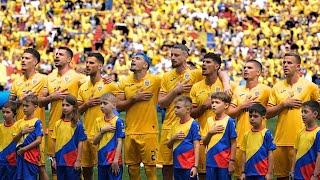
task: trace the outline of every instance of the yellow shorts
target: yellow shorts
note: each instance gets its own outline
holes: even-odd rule
[[[98,148],[97,146],[92,144],[92,139],[86,139],[88,140],[84,141],[83,146],[81,157],[81,163],[82,167],[94,167],[97,163],[97,152]]]
[[[54,150],[55,152],[54,147],[54,139],[51,138],[53,131],[54,130],[50,130],[48,131],[47,146],[47,152],[48,156],[54,156],[55,153]]]
[[[198,172],[201,173],[206,173],[206,146],[202,144],[202,140],[200,143],[199,156]]]
[[[158,135],[156,134],[144,134],[142,135],[126,135],[125,139],[124,140],[124,155],[125,163],[128,165],[140,164],[142,162],[146,165],[156,165],[156,163],[158,151],[159,144],[158,143]]]
[[[234,173],[236,177],[240,177],[242,173],[241,171],[242,167],[241,167],[244,162],[242,162],[242,160],[243,150],[242,152],[238,146],[236,150],[235,165],[235,171]]]
[[[166,144],[167,142],[167,137],[170,131],[170,129],[162,129],[161,133],[160,142],[159,150],[158,163],[164,165],[172,165],[173,163],[173,158],[172,149],[169,149]]]
[[[295,152],[294,147],[290,146],[278,146],[276,150],[273,152],[274,160],[274,175],[278,177],[288,177],[293,163],[292,158],[294,156]]]

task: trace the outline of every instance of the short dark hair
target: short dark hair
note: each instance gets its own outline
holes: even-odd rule
[[[249,60],[245,62],[248,63],[253,63],[258,67],[261,72],[263,68],[263,67],[261,63],[259,61],[255,60]]]
[[[18,107],[16,102],[14,101],[8,101],[2,108],[2,109],[5,108],[9,108],[13,113],[15,117],[17,113],[18,112],[16,112]]]
[[[66,51],[68,56],[71,58],[73,58],[73,51],[69,48],[65,46],[61,46],[57,49],[61,50],[65,50]]]
[[[30,54],[35,58],[36,58],[38,64],[40,62],[40,58],[41,58],[40,54],[36,49],[32,48],[28,48],[24,50],[24,53],[28,53]]]
[[[102,64],[104,64],[104,58],[101,53],[97,52],[90,52],[90,54],[89,52],[87,56],[90,57],[94,57]]]
[[[29,102],[33,104],[38,106],[38,97],[37,96],[33,94],[31,94],[27,95],[25,98],[24,96],[23,102],[25,102],[29,103]]]
[[[216,53],[208,52],[210,53],[205,54],[203,58],[204,59],[210,59],[217,63],[217,64],[221,65],[221,60],[222,62],[221,57],[219,54],[214,54]]]
[[[284,57],[290,56],[295,58],[296,62],[299,64],[301,64],[301,59],[300,55],[297,54],[293,52],[288,52],[290,53],[285,53]]]
[[[250,114],[254,113],[258,113],[259,115],[264,116],[266,115],[266,109],[262,104],[258,103],[254,103],[250,108],[249,106],[249,112]]]
[[[218,99],[226,103],[231,103],[231,98],[227,93],[223,92],[216,92],[211,95],[211,99]]]
[[[318,112],[318,117],[320,114],[320,105],[317,101],[311,100],[309,101],[307,101],[302,104],[303,107],[308,107],[314,112]]]
[[[172,47],[174,49],[179,49],[183,51],[185,51],[189,56],[189,49],[186,45],[182,44],[177,44]]]
[[[192,106],[192,99],[190,97],[186,96],[179,96],[175,99],[175,103],[180,102],[180,101],[184,103],[184,105],[191,108]]]

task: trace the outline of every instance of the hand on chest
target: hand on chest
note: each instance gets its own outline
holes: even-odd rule
[[[154,91],[152,89],[152,82],[148,79],[146,79],[142,81],[137,83],[131,82],[126,84],[125,89],[125,93],[127,97],[130,97],[134,95],[138,92],[140,91],[145,92],[150,92]]]

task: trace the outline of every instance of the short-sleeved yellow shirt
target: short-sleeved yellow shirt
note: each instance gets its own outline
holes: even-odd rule
[[[162,79],[160,92],[163,93],[168,93],[174,89],[178,83],[185,82],[187,82],[192,85],[197,82],[201,80],[203,78],[201,70],[198,69],[194,70],[190,70],[188,69],[183,72],[184,73],[178,74],[175,69],[172,70],[164,74]],[[163,124],[162,129],[170,129],[170,127],[175,120],[178,120],[174,112],[174,103],[172,103],[167,107],[165,117]],[[188,96],[190,95],[188,94],[184,94]]]
[[[105,85],[102,79],[101,80],[97,82],[93,85],[90,80],[89,80],[82,85],[81,86],[78,93],[78,101],[82,102],[86,102],[87,101],[91,98],[96,98],[100,97],[104,94],[110,92],[116,94],[120,91],[119,90],[117,84],[114,82]],[[103,116],[103,113],[100,108],[100,105],[96,105],[98,106],[91,107],[86,110],[84,114],[83,124],[86,132],[90,132],[93,130],[94,126],[95,119],[98,117]],[[93,138],[89,133],[88,135],[88,139],[92,139]]]
[[[291,86],[284,80],[280,81],[272,88],[270,96],[268,103],[268,106],[274,106],[279,104],[284,101],[288,98],[292,97],[300,100],[303,102],[310,100],[318,100],[320,96],[319,91],[317,85],[303,78],[299,78],[298,82],[297,82]],[[301,109],[294,108],[292,109],[286,109],[281,112],[278,116],[278,118],[275,133],[275,142],[277,146],[294,146],[295,141],[298,134],[304,126],[302,119],[301,113]]]
[[[45,75],[39,73],[35,73],[33,76],[28,79],[27,79],[23,76],[18,77],[13,83],[11,91],[11,93],[19,98],[25,93],[23,92],[32,91],[37,97],[46,85],[47,83],[47,79]],[[34,116],[42,120],[43,126],[45,125],[45,112],[44,108],[37,107],[34,113]],[[17,111],[17,115],[16,119],[18,120],[24,118],[23,107],[20,105]]]
[[[203,104],[211,95],[212,93],[219,92],[224,90],[222,82],[218,79],[217,79],[215,83],[210,86],[209,86],[205,83],[205,79],[204,79],[199,82],[195,83],[192,87],[191,91],[190,92],[190,96],[194,105],[199,106]],[[201,136],[205,136],[207,132],[206,133],[206,129],[207,119],[214,116],[214,112],[210,109],[208,110],[207,110],[198,118],[197,119],[199,123],[200,127],[200,132]]]
[[[262,105],[266,106],[268,102],[271,89],[271,88],[263,84],[258,84],[258,85],[250,90],[244,86],[240,86],[236,88],[234,92],[234,97],[233,95],[231,106],[238,106],[242,104],[246,101],[247,98],[252,97],[256,97],[258,98],[254,101],[260,102]],[[237,121],[236,130],[238,135],[237,140],[237,147],[241,147],[240,146],[243,140],[244,134],[251,129],[251,126],[249,120],[249,113],[247,112],[243,112],[237,117]],[[265,126],[265,121],[264,124]]]
[[[136,80],[133,74],[130,74],[127,78],[123,79],[119,84],[120,93],[123,93],[127,99],[129,99],[134,96],[137,92],[141,90],[144,92],[149,92],[153,93],[152,98],[148,101],[144,101],[138,102],[131,106],[126,112],[126,119],[125,117],[126,125],[126,134],[130,135],[131,134],[142,134],[157,133],[158,131],[157,109],[156,108],[158,100],[158,96],[161,84],[161,80],[159,76],[148,74],[141,80]]]

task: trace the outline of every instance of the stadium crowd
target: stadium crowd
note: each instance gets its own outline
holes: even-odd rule
[[[84,59],[84,53],[93,49],[100,49],[106,60],[106,70],[110,73],[117,73],[120,78],[128,73],[129,57],[132,52],[145,51],[152,59],[152,66],[151,71],[156,74],[161,74],[171,69],[168,47],[176,43],[185,40],[190,50],[189,60],[196,65],[200,64],[200,59],[206,51],[212,51],[221,54],[225,66],[228,70],[232,79],[239,81],[243,62],[248,59],[256,59],[262,62],[266,68],[262,80],[266,84],[274,84],[277,79],[283,77],[279,67],[280,59],[287,50],[294,50],[301,54],[303,61],[304,72],[308,79],[318,78],[319,70],[319,47],[320,37],[318,29],[320,21],[318,14],[320,6],[317,0],[306,1],[298,0],[291,1],[285,0],[271,1],[259,0],[253,1],[249,0],[241,1],[226,0],[210,1],[194,1],[190,0],[178,1],[153,0],[147,1],[112,1],[112,9],[106,1],[101,0],[89,1],[51,1],[39,0],[18,1],[4,1],[1,6],[1,50],[0,54],[1,64],[7,68],[7,73],[10,79],[14,79],[21,69],[21,64],[19,60],[23,47],[34,46],[40,51],[42,58],[38,68],[44,73],[48,74],[53,68],[54,48],[62,45],[70,47],[75,53],[74,63],[81,67]]]

